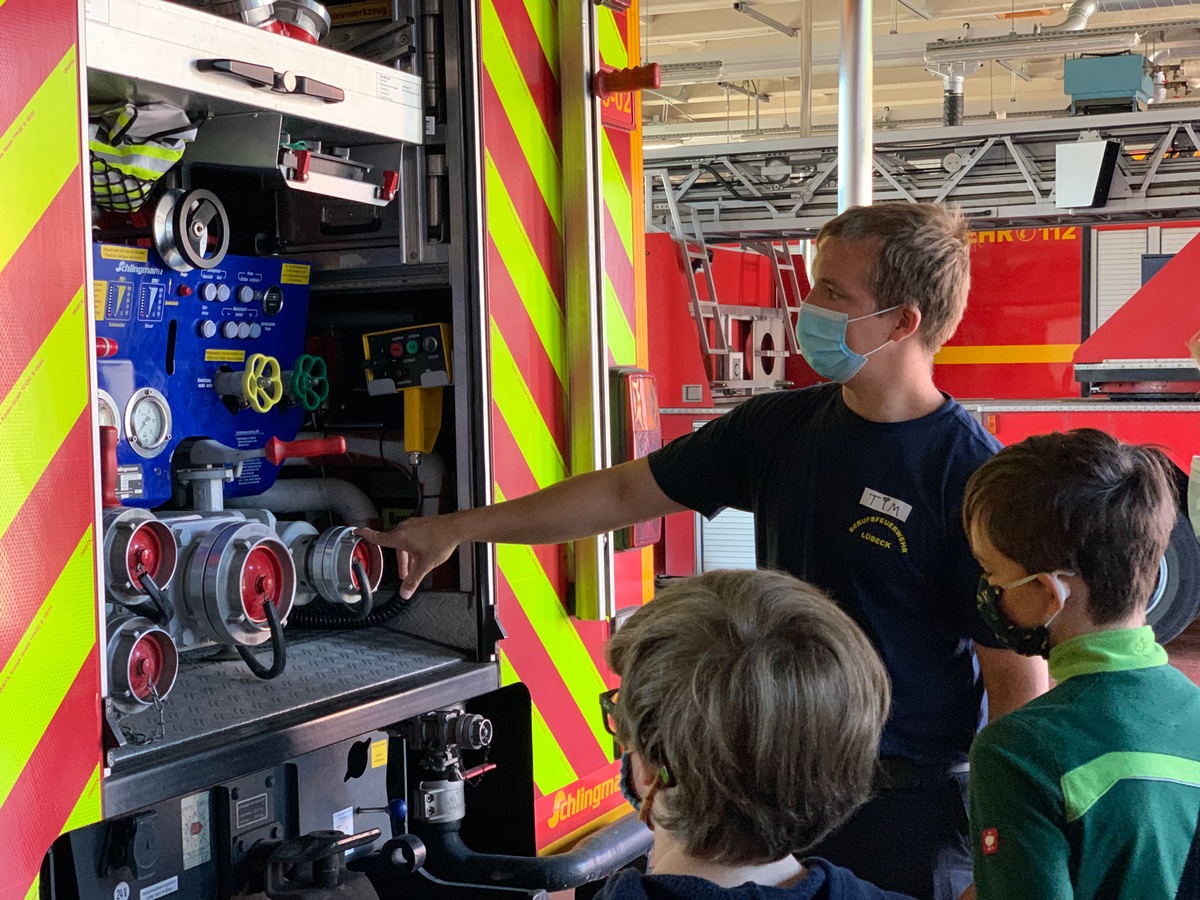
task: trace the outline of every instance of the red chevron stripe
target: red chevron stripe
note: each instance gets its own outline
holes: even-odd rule
[[[634,279],[634,269],[611,214],[606,205],[604,216],[605,267],[606,273],[611,281],[627,320],[631,332],[635,332],[636,287]]]
[[[18,115],[75,42],[77,35],[77,6],[74,0],[7,0],[0,8],[0,33],[8,52],[0,54],[0,119],[0,135],[8,130]]]
[[[487,256],[489,308],[537,406],[565,461],[569,449],[566,437],[568,428],[565,387],[561,382],[537,331],[530,320],[516,287],[490,237]]]
[[[559,84],[546,58],[536,33],[523,3],[499,0],[495,4],[495,8],[523,76],[555,149],[561,159],[562,141]],[[485,118],[485,122],[496,117],[493,113]],[[490,111],[494,109],[485,102],[485,108]]]
[[[484,74],[484,101],[487,109],[494,112],[486,118],[485,129],[486,143],[489,151],[544,271],[561,306],[563,301],[563,281],[562,238],[511,124],[500,103],[499,98],[491,78]]]
[[[605,131],[613,150],[615,158],[621,171],[625,175],[626,185],[632,191],[632,137],[630,133],[606,127]]]
[[[0,539],[0,555],[7,583],[21,588],[6,592],[5,601],[0,607],[0,667],[9,659],[92,521],[94,514],[91,502],[92,443],[90,433],[90,410],[85,410],[76,422],[12,523]],[[81,603],[90,600],[78,597]]]
[[[522,683],[529,689],[533,700],[546,720],[559,746],[576,773],[589,773],[609,762],[593,736],[590,726],[567,688],[550,655],[525,614],[505,577],[500,573],[497,579],[497,598],[501,619],[508,633],[506,648],[520,647],[518,654],[508,650],[509,660]],[[600,715],[598,701],[595,714]]]
[[[588,621],[573,619],[572,622],[600,675],[609,686],[616,686],[618,682],[605,661],[604,650],[609,634],[609,625],[607,621]],[[619,607],[633,604],[629,601],[641,595],[631,594],[626,596],[625,601],[618,604]],[[617,582],[618,592],[617,596],[621,598],[620,589],[621,585],[618,577]]]
[[[26,766],[0,810],[0,833],[5,836],[5,865],[0,868],[0,897],[23,897],[37,875],[44,854],[57,837],[83,793],[93,772],[101,760],[99,738],[100,733],[99,670],[97,655],[94,649],[79,671]]]
[[[21,316],[12,316],[6,321],[4,353],[0,353],[0,398],[5,396],[84,282],[86,269],[84,258],[77,247],[64,244],[64,236],[79,234],[83,228],[82,187],[78,168],[67,180],[37,224],[19,247],[7,266],[0,269],[0,309],[21,311]],[[0,9],[2,15],[15,0],[9,0]]]
[[[506,499],[513,499],[535,492],[538,486],[505,419],[493,401],[492,408],[493,430],[493,466],[495,479]],[[567,583],[567,572],[564,546],[548,545],[535,545],[533,549],[551,584],[559,591],[564,591]]]

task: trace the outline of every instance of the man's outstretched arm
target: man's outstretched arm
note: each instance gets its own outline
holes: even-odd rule
[[[666,496],[660,489],[645,457],[604,470],[580,475],[523,497],[502,503],[428,518],[412,517],[386,533],[363,528],[355,532],[365,539],[396,550],[403,598],[410,598],[427,573],[447,560],[460,543],[469,542],[531,544],[556,544],[592,536],[687,509]]]

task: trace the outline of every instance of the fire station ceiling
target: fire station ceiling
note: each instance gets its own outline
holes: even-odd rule
[[[701,139],[708,143],[726,133],[734,141],[776,136],[796,130],[800,122],[801,36],[790,36],[753,14],[798,31],[802,23],[802,2],[758,0],[736,5],[733,0],[642,0],[642,58],[664,65],[663,89],[642,94],[647,145]],[[1052,28],[1065,20],[1068,4],[1005,0],[991,3],[974,0],[876,0],[874,18],[875,63],[873,104],[877,129],[909,122],[928,124],[941,120],[943,79],[927,73],[923,56],[927,44],[938,39],[985,38]],[[1065,110],[1069,102],[1062,89],[1062,57],[988,62],[965,80],[965,117],[1000,117]],[[812,0],[812,121],[817,132],[837,124],[839,0]],[[1088,21],[1088,28],[1200,20],[1200,3],[1146,1],[1146,9],[1122,12],[1098,12]],[[1200,44],[1200,29],[1184,29],[1174,37],[1183,41]],[[1169,92],[1167,102],[1192,90],[1182,86]],[[1124,1],[1107,5],[1134,6]]]

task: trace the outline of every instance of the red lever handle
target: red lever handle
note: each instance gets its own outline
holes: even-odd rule
[[[381,190],[381,199],[388,202],[394,199],[400,183],[400,177],[398,172],[389,170],[384,170],[383,175],[383,182]]]
[[[602,70],[596,73],[593,82],[593,90],[596,96],[602,100],[615,93],[623,93],[649,89],[658,89],[661,85],[661,66],[657,63],[650,64],[622,69]]]
[[[281,441],[274,437],[268,440],[264,449],[264,456],[272,465],[280,465],[284,460],[292,458],[305,458],[342,455],[346,452],[345,438],[341,436],[332,436],[325,438],[293,441],[289,442]]]
[[[121,505],[116,492],[117,488],[118,474],[117,449],[119,437],[117,427],[101,425],[99,429],[99,438],[101,458],[101,474],[102,506],[106,508]]]
[[[463,772],[461,777],[463,781],[467,781],[471,780],[497,768],[497,763],[487,762]]]

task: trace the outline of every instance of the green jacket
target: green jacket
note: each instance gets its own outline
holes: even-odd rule
[[[1188,860],[1200,820],[1200,689],[1168,663],[1166,651],[1155,641],[1151,627],[1084,634],[1052,648],[1048,662],[1056,688],[982,729],[971,750],[971,830],[978,900],[1092,898],[1107,900],[1171,900],[1179,895],[1181,881],[1194,882],[1197,859]]]

